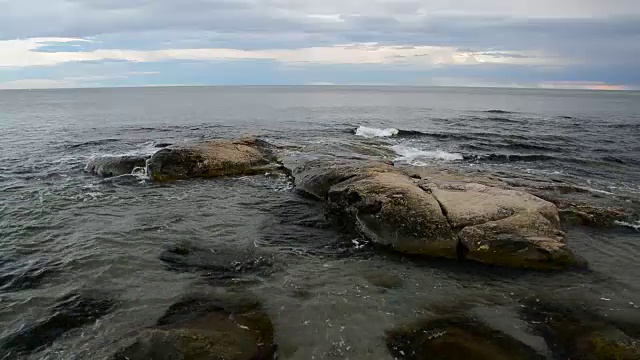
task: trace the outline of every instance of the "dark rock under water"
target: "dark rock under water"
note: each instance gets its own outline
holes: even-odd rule
[[[193,295],[170,307],[158,321],[157,326],[143,331],[132,344],[114,355],[114,360],[215,359],[242,360],[264,360],[273,359],[276,349],[273,325],[266,314],[261,311],[261,305],[254,299],[236,296],[224,298]]]
[[[26,325],[19,331],[0,340],[0,354],[5,358],[19,357],[41,349],[49,345],[69,331],[92,323],[114,310],[117,305],[117,301],[101,297],[93,292],[85,294],[69,294],[58,300],[55,306],[51,308],[46,320]]]

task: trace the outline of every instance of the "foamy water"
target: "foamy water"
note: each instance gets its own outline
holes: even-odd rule
[[[423,165],[430,161],[436,160],[447,161],[463,160],[463,156],[457,153],[453,153],[441,150],[423,150],[408,146],[400,145],[396,145],[391,147],[392,150],[396,152],[399,156],[395,161],[418,166]]]
[[[382,129],[363,126],[359,126],[355,133],[356,136],[360,136],[368,138],[385,137],[391,137],[397,135],[399,132],[399,130],[394,128],[388,128]]]

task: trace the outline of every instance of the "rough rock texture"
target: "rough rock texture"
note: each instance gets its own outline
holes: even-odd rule
[[[104,177],[110,177],[122,175],[131,174],[136,167],[143,168],[145,167],[147,158],[140,156],[106,156],[102,157],[99,157],[92,160],[85,166],[85,171]]]
[[[365,177],[380,173],[396,172],[399,171],[390,164],[368,161],[335,161],[313,160],[300,167],[296,168],[293,172],[297,189],[315,197],[321,200],[325,200],[332,186],[355,177]]]
[[[353,229],[375,243],[392,247],[394,250],[405,253],[437,257],[456,258],[458,242],[443,213],[436,199],[415,185],[412,179],[403,174],[390,172],[373,174],[362,178],[356,177],[333,186],[328,193],[327,212],[344,226]]]
[[[386,245],[400,252],[425,256],[451,258],[461,257],[493,265],[540,269],[558,269],[577,262],[565,243],[565,233],[561,231],[558,212],[555,205],[528,193],[502,187],[491,179],[479,179],[483,184],[476,182],[472,178],[457,176],[436,171],[410,176],[402,170],[387,164],[368,161],[337,161],[315,160],[293,171],[297,188],[326,202],[326,214],[344,228],[360,234],[377,244]]]
[[[388,349],[396,359],[417,360],[427,359],[434,360],[474,359],[479,360],[512,360],[545,359],[534,350],[503,333],[493,329],[470,317],[453,316],[422,321],[409,325],[399,327],[386,332]]]
[[[268,317],[261,311],[258,302],[248,299],[230,301],[207,297],[196,296],[184,300],[170,307],[167,312],[158,322],[157,326],[143,331],[133,344],[115,354],[113,360],[163,360],[168,359],[203,360],[223,359],[228,360],[264,360],[273,358],[275,351],[273,327]]]
[[[223,176],[246,175],[260,174],[278,167],[275,163],[276,159],[272,151],[272,147],[269,143],[252,137],[235,140],[214,140],[202,143],[183,146],[169,147],[156,152],[151,158],[147,167],[149,175],[153,181],[169,181],[194,178],[211,178]]]
[[[442,182],[436,181],[419,185],[425,190],[429,192],[437,199],[446,215],[453,230],[457,233],[466,253],[466,258],[490,264],[532,268],[538,267],[545,268],[560,267],[571,264],[573,257],[565,242],[565,235],[560,229],[560,221],[555,205],[525,192],[488,186],[475,183],[455,182],[448,181]]]
[[[586,204],[571,204],[560,208],[560,215],[563,222],[576,225],[582,225],[600,227],[610,227],[615,225],[619,221],[628,221],[631,216],[626,209],[617,207],[598,207]]]

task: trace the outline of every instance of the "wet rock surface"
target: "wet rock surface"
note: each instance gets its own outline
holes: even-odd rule
[[[102,297],[94,293],[88,293],[78,294],[74,293],[61,298],[54,307],[50,309],[50,314],[45,320],[24,326],[21,330],[0,340],[0,354],[3,359],[19,358],[49,345],[69,331],[92,323],[114,310],[118,304],[115,300]]]
[[[456,258],[458,242],[437,201],[431,196],[415,185],[413,180],[403,174],[388,172],[362,178],[358,177],[334,185],[329,192],[327,203],[327,213],[346,229],[358,233],[377,244],[391,247],[395,250],[404,253],[436,257]]]
[[[273,359],[276,349],[273,326],[269,318],[261,309],[259,302],[249,297],[223,297],[207,295],[192,295],[170,307],[153,328],[144,330],[131,345],[119,351],[113,356],[113,360],[150,360],[181,359],[205,360],[212,359],[245,360],[262,360]]]
[[[397,327],[386,332],[386,343],[390,352],[396,359],[419,360],[425,359],[440,360],[474,359],[481,360],[546,359],[534,350],[505,334],[488,326],[469,316],[454,315],[450,317],[443,317],[419,321],[413,324]]]
[[[626,209],[619,207],[599,207],[587,204],[562,204],[560,210],[560,215],[563,222],[574,225],[582,225],[600,227],[611,227],[622,221],[630,221],[631,215]]]
[[[132,174],[135,168],[144,168],[146,165],[146,161],[148,157],[138,156],[104,156],[92,160],[85,166],[85,171],[91,173],[104,177],[111,177],[123,175]]]
[[[295,168],[292,172],[295,179],[296,189],[321,200],[325,200],[332,186],[350,179],[358,177],[364,177],[380,173],[396,172],[398,170],[390,164],[373,161],[356,161],[340,160],[336,161],[314,160]]]
[[[555,205],[526,192],[500,187],[500,181],[484,178],[475,179],[422,169],[422,174],[412,174],[387,164],[368,161],[331,161],[315,160],[293,170],[296,188],[326,202],[326,214],[344,229],[361,235],[376,244],[388,246],[400,252],[431,257],[464,258],[492,265],[538,269],[559,269],[579,263],[567,246],[564,233],[561,229],[558,211]]]
[[[197,178],[212,178],[224,176],[253,175],[280,169],[279,165],[275,163],[276,159],[272,146],[265,141],[251,137],[234,140],[213,140],[201,143],[167,147],[156,152],[149,161],[147,168],[151,179],[158,182]]]

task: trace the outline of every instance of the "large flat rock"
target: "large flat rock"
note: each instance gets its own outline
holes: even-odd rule
[[[508,188],[486,178],[458,177],[436,171],[429,173],[426,169],[419,176],[422,180],[388,164],[370,161],[326,160],[315,160],[293,171],[297,188],[326,202],[327,215],[346,229],[359,234],[377,244],[388,246],[399,252],[425,256],[451,258],[460,257],[493,265],[539,269],[559,269],[576,263],[576,259],[567,246],[565,233],[561,230],[558,211],[555,205],[526,192]]]

